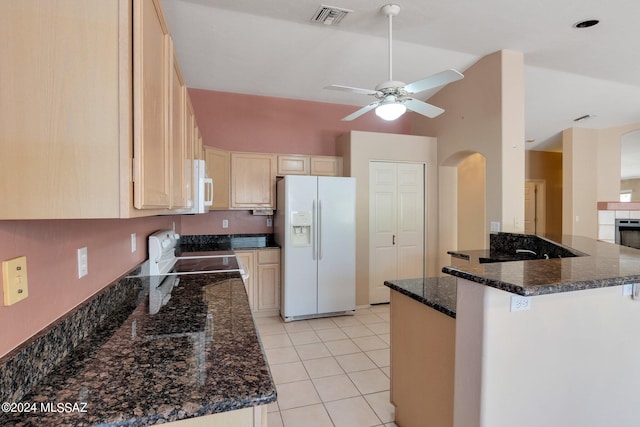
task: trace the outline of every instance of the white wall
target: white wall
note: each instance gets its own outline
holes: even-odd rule
[[[640,122],[627,125],[605,129],[570,128],[563,131],[563,233],[598,238],[597,201],[618,201],[620,186],[620,141],[623,134],[640,129]]]
[[[475,249],[484,248],[487,236],[485,213],[486,185],[485,181],[486,171],[486,160],[479,152],[465,158],[457,168],[458,175],[457,180],[457,207],[458,211],[457,220],[457,249]]]
[[[461,160],[472,153],[480,153],[486,158],[486,206],[485,229],[489,230],[490,221],[501,221],[503,231],[524,232],[524,61],[522,53],[510,51],[499,51],[483,58],[466,70],[464,79],[445,87],[427,101],[445,109],[445,113],[434,119],[414,116],[413,134],[435,136],[438,140],[438,163],[441,168],[439,187],[441,196],[457,187],[457,179],[449,168],[456,168]],[[440,233],[440,253],[457,248],[457,240],[454,236],[456,224],[444,224]],[[457,211],[450,199],[441,200],[440,213],[442,221],[455,221]]]
[[[622,295],[621,286],[532,297],[530,311],[509,312],[511,293],[458,278],[458,299],[456,325],[456,366],[454,416],[454,427],[525,427],[560,426],[601,427],[605,426],[634,427],[640,425],[640,395],[636,392],[640,379],[640,344],[633,325],[640,325],[640,303]]]
[[[356,305],[369,305],[369,164],[370,160],[421,162],[426,163],[425,179],[426,183],[426,223],[425,232],[427,272],[428,276],[440,275],[437,261],[438,199],[437,152],[437,144],[435,138],[419,136],[353,131],[340,137],[337,142],[337,154],[343,157],[344,175],[356,177],[356,239]]]

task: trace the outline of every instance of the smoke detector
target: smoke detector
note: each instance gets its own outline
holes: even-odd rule
[[[340,8],[331,6],[321,5],[314,14],[311,19],[312,22],[319,23],[326,25],[337,25],[345,16],[353,11],[348,9]]]

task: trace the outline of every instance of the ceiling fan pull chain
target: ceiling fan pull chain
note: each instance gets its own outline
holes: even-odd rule
[[[388,39],[389,67],[389,81],[393,81],[392,74],[392,24],[393,16],[390,12],[390,14],[388,14],[388,27],[389,35]]]

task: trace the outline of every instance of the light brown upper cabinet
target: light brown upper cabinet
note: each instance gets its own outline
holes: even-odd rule
[[[316,176],[342,176],[343,161],[342,157],[326,156],[311,156],[311,175]]]
[[[170,100],[169,116],[171,163],[171,203],[170,208],[186,208],[190,207],[193,176],[193,144],[188,144],[186,136],[186,90],[177,59],[172,47],[171,52],[172,61],[169,90]]]
[[[277,168],[277,176],[294,175],[309,175],[310,171],[310,156],[300,155],[278,155],[277,158],[278,163]]]
[[[207,175],[213,180],[213,188],[214,192],[213,201],[213,205],[208,209],[213,210],[229,210],[230,180],[230,153],[229,151],[208,146],[204,146],[204,152],[207,171]]]
[[[292,154],[279,154],[277,157],[277,176],[294,175],[329,176],[342,176],[342,157],[328,156],[315,156]]]
[[[169,88],[173,74],[170,40],[168,30],[159,3],[152,0],[134,1],[133,47],[134,111],[134,152],[136,166],[134,178],[135,207],[140,209],[153,208],[169,208],[171,204],[171,149],[168,117],[170,92]]]
[[[205,159],[204,155],[203,146],[203,142],[199,127],[198,128],[197,122],[194,114],[194,122],[193,120],[194,128],[194,140],[193,140],[195,156],[196,159]],[[189,103],[190,106],[190,100]]]
[[[179,124],[172,128],[169,117],[172,94],[170,88],[173,65],[169,35],[159,0],[96,0],[45,2],[34,0],[0,2],[0,13],[4,18],[0,30],[1,39],[19,41],[0,45],[0,74],[3,83],[0,94],[0,192],[6,201],[0,205],[0,219],[111,218],[121,218],[179,212],[172,210],[172,156],[178,156],[178,148],[172,149],[172,129],[179,133]],[[185,149],[181,155],[183,165],[189,155]],[[176,178],[183,173],[173,171]],[[179,95],[172,99],[179,104]]]
[[[275,209],[275,184],[277,168],[276,163],[276,155],[270,154],[231,152],[231,209]]]

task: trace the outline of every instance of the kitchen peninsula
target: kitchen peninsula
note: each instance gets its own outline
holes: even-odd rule
[[[441,374],[431,379],[452,402],[443,406],[445,425],[458,427],[557,426],[599,427],[606,425],[629,427],[640,425],[640,399],[636,391],[640,380],[640,343],[634,326],[640,324],[640,301],[631,297],[632,284],[640,282],[640,250],[575,236],[563,236],[560,246],[534,236],[504,233],[491,236],[491,249],[484,251],[457,251],[453,253],[455,265],[443,269],[450,277],[386,282],[392,290],[391,325],[392,355],[403,351],[393,348],[398,342],[397,330],[424,330],[425,344],[416,349],[425,352],[421,365],[414,366],[417,378],[423,369]],[[398,368],[392,356],[392,400],[397,409],[396,421],[406,427],[416,425],[413,420],[402,421],[403,414],[420,413],[427,417],[428,402],[420,408],[402,406],[394,380]],[[422,320],[420,329],[397,324],[402,316],[407,320],[409,303],[414,303],[413,311],[429,317]],[[534,251],[536,259],[496,262],[495,254],[513,254],[512,260],[523,256],[522,250]],[[567,256],[545,259],[538,243],[544,251],[554,247]],[[451,294],[456,295],[454,304],[448,303],[449,314],[435,307],[445,300],[451,301]],[[450,353],[455,355],[447,366],[447,357]],[[399,299],[404,306],[393,309]]]

